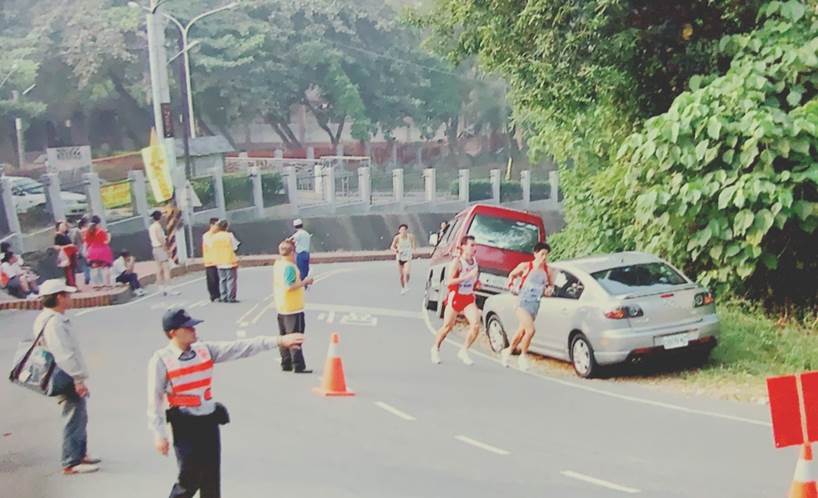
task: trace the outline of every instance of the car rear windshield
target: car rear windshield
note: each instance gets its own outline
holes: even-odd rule
[[[531,252],[534,246],[539,240],[539,228],[533,224],[517,220],[476,214],[469,228],[468,234],[474,236],[476,243],[501,249],[523,252]]]
[[[608,292],[613,295],[618,295],[630,293],[657,290],[671,286],[683,284],[687,282],[684,277],[667,264],[660,262],[637,264],[618,267],[592,273],[592,277]]]

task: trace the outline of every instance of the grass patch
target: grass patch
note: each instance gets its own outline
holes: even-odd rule
[[[718,306],[721,328],[718,347],[713,351],[710,361],[700,369],[684,369],[658,374],[657,383],[680,381],[682,390],[712,395],[723,398],[757,401],[766,400],[766,377],[818,369],[818,332],[814,325],[805,325],[790,321],[782,323],[766,315],[759,309],[743,301],[723,302]]]

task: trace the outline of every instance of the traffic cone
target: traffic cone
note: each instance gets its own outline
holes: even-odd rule
[[[355,393],[347,389],[341,357],[338,354],[339,334],[333,333],[331,337],[327,356],[324,369],[322,382],[321,386],[313,389],[313,391],[324,396],[354,396]]]
[[[812,451],[810,443],[804,443],[802,449],[800,457],[797,463],[792,485],[790,491],[789,498],[818,498],[818,489],[816,486],[816,474],[813,467],[813,460]]]

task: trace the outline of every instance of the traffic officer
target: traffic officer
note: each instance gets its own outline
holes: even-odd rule
[[[224,342],[198,342],[196,326],[203,321],[192,318],[183,308],[171,308],[163,315],[162,324],[169,343],[152,355],[148,367],[148,409],[149,427],[154,435],[156,451],[167,456],[169,446],[165,421],[172,427],[174,449],[178,464],[178,479],[170,493],[170,498],[192,498],[198,490],[200,498],[220,498],[220,437],[219,426],[229,422],[229,416],[224,406],[214,401],[211,390],[214,363],[244,358],[272,349],[297,346],[303,342],[303,334],[292,334],[276,337],[261,336],[256,338]]]

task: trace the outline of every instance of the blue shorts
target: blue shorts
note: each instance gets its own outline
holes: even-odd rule
[[[534,319],[536,318],[539,310],[540,304],[539,300],[536,301],[520,300],[518,306],[525,311]]]
[[[296,265],[299,269],[301,280],[305,279],[309,275],[310,267],[310,253],[306,251],[296,254]]]

